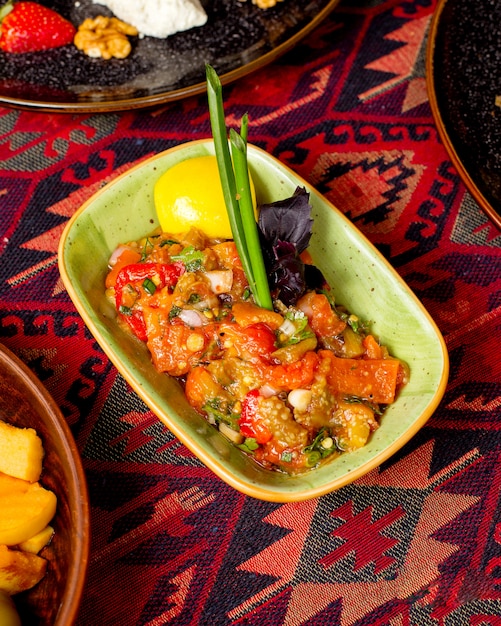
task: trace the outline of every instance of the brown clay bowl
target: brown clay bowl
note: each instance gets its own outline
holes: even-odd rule
[[[48,392],[27,366],[5,347],[0,344],[0,419],[17,426],[34,428],[41,437],[45,451],[43,470],[40,482],[55,493],[58,499],[56,515],[51,524],[55,530],[52,542],[39,553],[49,561],[46,576],[31,590],[13,597],[24,624],[36,626],[69,626],[75,621],[85,581],[89,548],[89,510],[87,486],[79,454],[71,432],[57,405]]]

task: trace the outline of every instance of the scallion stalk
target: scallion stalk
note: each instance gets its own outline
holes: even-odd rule
[[[241,124],[240,135],[245,143],[247,144],[248,126],[248,115],[246,112],[242,117]]]
[[[259,234],[255,218],[248,169],[246,141],[232,128],[230,132],[231,151],[237,189],[239,207],[247,249],[252,269],[255,287],[254,295],[259,306],[272,310],[273,304],[271,296],[259,238]]]
[[[236,247],[251,290],[258,305],[269,309],[273,308],[254,214],[247,163],[247,137],[248,117],[244,114],[240,136],[236,131],[230,132],[232,148],[233,164],[230,154],[222,95],[222,86],[216,71],[210,65],[206,65],[207,90],[211,125],[222,188],[231,228]]]
[[[249,284],[253,290],[254,280],[245,242],[245,237],[238,204],[235,179],[228,145],[228,141],[222,97],[222,86],[219,78],[213,67],[207,64],[206,68],[208,99],[211,126],[215,147],[215,152],[218,165],[222,188],[231,228],[234,240]]]

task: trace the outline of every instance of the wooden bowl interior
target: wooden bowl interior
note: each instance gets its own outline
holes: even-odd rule
[[[70,430],[54,400],[30,370],[13,354],[4,347],[0,345],[0,419],[17,426],[34,428],[42,439],[45,453],[41,482],[43,486],[54,491],[58,499],[57,512],[52,524],[56,532],[51,542],[40,554],[49,561],[47,573],[40,583],[27,592],[13,596],[24,624],[43,626],[67,626],[75,620],[85,580],[89,547],[89,515],[87,487],[79,455]]]

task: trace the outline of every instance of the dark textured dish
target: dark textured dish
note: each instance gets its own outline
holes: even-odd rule
[[[431,108],[441,137],[450,156],[462,179],[477,202],[497,226],[501,228],[501,105],[496,103],[496,97],[501,97],[501,3],[497,0],[439,0],[433,20],[428,44],[427,67],[427,81]]]
[[[43,111],[92,112],[130,109],[156,105],[201,93],[205,90],[205,63],[212,64],[225,84],[268,63],[291,48],[318,24],[338,4],[339,0],[286,0],[267,10],[259,9],[248,0],[201,0],[209,19],[205,26],[178,33],[165,39],[135,38],[131,55],[125,60],[114,59],[107,61],[87,57],[72,45],[40,53],[13,55],[0,52],[0,104]],[[87,17],[110,13],[104,6],[92,4],[92,0],[59,0],[39,2],[53,8],[77,25]]]
[[[41,555],[49,561],[47,572],[44,578],[30,591],[14,596],[23,623],[35,626],[68,626],[75,621],[85,581],[89,547],[89,508],[86,482],[77,449],[69,428],[54,400],[30,370],[9,350],[0,344],[0,418],[14,425],[34,428],[40,436],[44,445],[45,455],[41,480],[42,484],[56,493],[58,500],[56,516],[51,524],[56,531],[50,544],[42,550]]]

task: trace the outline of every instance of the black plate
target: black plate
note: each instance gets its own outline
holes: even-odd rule
[[[427,77],[430,102],[440,135],[461,177],[472,195],[497,226],[501,228],[501,103],[501,0],[440,0],[434,16],[428,46]]]
[[[260,9],[252,4],[251,0],[201,0],[208,15],[207,24],[163,39],[150,38],[134,38],[133,51],[127,59],[105,61],[88,57],[71,45],[49,51],[17,55],[0,52],[0,104],[46,111],[100,111],[121,110],[155,105],[203,92],[205,88],[205,63],[212,64],[225,84],[268,63],[291,48],[318,24],[338,4],[339,0],[286,0],[267,10]],[[40,3],[56,10],[77,26],[86,18],[99,14],[112,15],[104,6],[92,4],[92,0],[57,0]]]

